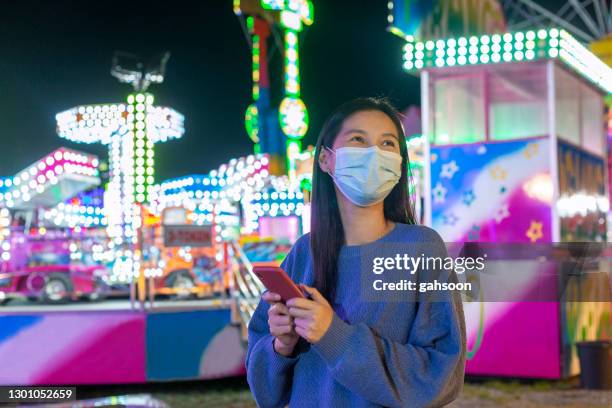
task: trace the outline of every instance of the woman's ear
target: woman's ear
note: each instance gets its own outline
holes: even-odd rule
[[[332,166],[331,165],[331,154],[324,148],[322,148],[318,158],[318,163],[321,170],[327,173],[329,173]]]

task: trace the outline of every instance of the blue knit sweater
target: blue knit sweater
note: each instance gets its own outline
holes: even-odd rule
[[[423,243],[431,251],[425,255],[447,257],[444,243],[436,232],[426,227],[397,223],[393,230],[377,241],[359,246],[343,246],[339,255],[337,293],[336,299],[329,301],[335,312],[329,329],[318,342],[311,344],[301,338],[292,356],[285,357],[274,350],[267,320],[268,304],[261,300],[248,327],[248,347],[246,359],[247,379],[256,402],[261,407],[347,407],[418,407],[441,406],[455,399],[462,389],[465,363],[465,323],[460,296],[455,292],[448,292],[448,301],[374,302],[363,298],[360,286],[361,253],[387,243]],[[294,281],[314,285],[309,234],[305,234],[295,244],[281,265]]]

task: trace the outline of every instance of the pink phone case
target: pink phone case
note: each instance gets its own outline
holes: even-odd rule
[[[265,265],[254,265],[253,270],[256,275],[262,282],[267,289],[271,292],[277,293],[281,296],[281,300],[284,302],[292,298],[298,297],[305,298],[305,296],[298,286],[294,283],[285,271],[281,268],[277,266]]]

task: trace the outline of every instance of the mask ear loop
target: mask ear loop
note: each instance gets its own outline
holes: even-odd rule
[[[335,176],[332,172],[331,169],[332,168],[328,166],[328,170],[329,169],[326,173],[334,180],[335,180]],[[326,146],[323,146],[324,148],[336,156],[336,152],[330,148]]]

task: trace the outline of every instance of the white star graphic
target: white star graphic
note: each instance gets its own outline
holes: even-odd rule
[[[440,174],[440,178],[446,178],[451,179],[454,175],[459,169],[459,168],[454,160],[450,162],[443,165],[442,164],[442,169]]]
[[[432,191],[434,198],[434,203],[444,203],[447,191],[447,189],[443,187],[441,183],[439,182],[438,182]]]
[[[507,203],[506,203],[502,205],[502,206],[497,212],[495,216],[495,219],[498,224],[502,222],[501,221],[510,216],[510,214]]]

